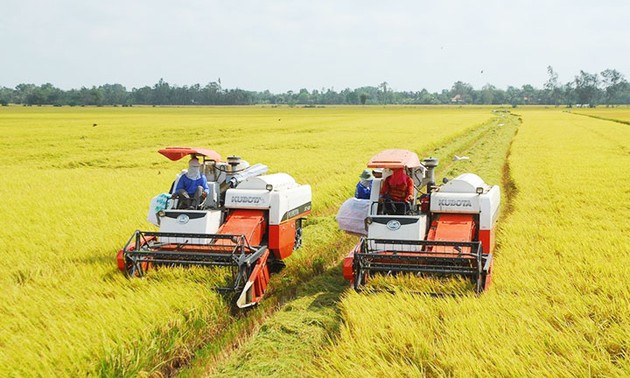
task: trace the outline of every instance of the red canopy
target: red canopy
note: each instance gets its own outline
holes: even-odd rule
[[[177,161],[184,157],[192,154],[200,156],[205,156],[209,160],[213,160],[217,162],[221,162],[221,158],[220,154],[213,150],[203,148],[193,147],[167,147],[158,151],[158,152],[173,161]]]
[[[419,167],[421,165],[417,154],[408,150],[396,149],[389,149],[381,152],[371,158],[367,166],[370,168],[386,168],[393,169],[406,167],[411,168]]]

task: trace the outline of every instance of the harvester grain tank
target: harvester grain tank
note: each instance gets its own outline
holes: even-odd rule
[[[382,178],[372,180],[371,196],[367,203],[365,217],[356,221],[364,223],[364,235],[343,261],[343,275],[358,292],[376,274],[395,275],[401,273],[436,276],[462,276],[472,280],[477,294],[487,289],[491,282],[493,263],[493,251],[495,243],[495,227],[498,219],[500,203],[500,190],[498,186],[488,186],[477,174],[465,173],[441,185],[435,183],[434,171],[439,161],[433,158],[424,159],[422,163],[414,152],[403,150],[385,150],[373,157],[367,164],[368,168],[381,168],[385,172]],[[383,182],[392,170],[403,168],[414,181],[414,201],[407,203],[384,203],[379,194]],[[396,208],[405,210],[394,213],[387,209]],[[356,225],[352,231],[356,233]]]
[[[209,191],[202,203],[194,208],[180,208],[178,200],[171,197],[183,172],[176,179],[168,193],[164,193],[165,205],[161,208],[152,207],[149,211],[149,217],[160,228],[158,232],[137,230],[118,253],[118,267],[130,277],[142,277],[151,267],[178,266],[201,266],[227,268],[231,273],[230,285],[218,290],[237,293],[236,305],[241,308],[252,306],[259,302],[265,293],[271,272],[281,269],[284,265],[283,260],[302,244],[302,221],[311,211],[311,189],[309,185],[300,185],[287,173],[265,174],[269,168],[262,164],[251,165],[235,156],[229,157],[225,163],[218,153],[210,149],[183,147],[168,147],[158,151],[171,160],[176,161],[188,156],[200,159],[201,171],[207,179]]]

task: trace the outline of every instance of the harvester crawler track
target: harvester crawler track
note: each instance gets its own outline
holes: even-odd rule
[[[487,278],[490,272],[492,261],[492,254],[483,254],[481,243],[477,241],[473,242],[428,241],[424,240],[401,240],[371,239],[365,238],[362,242],[359,249],[355,252],[353,269],[354,273],[354,280],[353,285],[356,291],[360,291],[368,278],[374,274],[388,274],[407,273],[424,274],[436,276],[463,276],[468,278],[475,286],[476,293],[480,293],[485,289]]]

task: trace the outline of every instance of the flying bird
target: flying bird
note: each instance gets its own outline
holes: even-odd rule
[[[471,159],[467,156],[459,156],[455,155],[454,154],[453,161],[467,160]]]

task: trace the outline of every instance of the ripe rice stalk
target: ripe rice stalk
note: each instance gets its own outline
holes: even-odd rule
[[[212,290],[222,279],[211,270],[195,269],[152,270],[145,279],[127,280],[116,268],[114,255],[136,228],[148,229],[145,217],[150,197],[167,190],[184,163],[172,163],[155,152],[168,145],[207,146],[226,156],[236,154],[252,163],[261,162],[270,166],[270,173],[287,172],[299,182],[313,185],[313,215],[305,226],[305,246],[287,261],[288,269],[272,281],[273,290],[290,296],[296,285],[333,266],[339,257],[339,236],[333,216],[340,203],[349,196],[365,161],[376,151],[386,148],[408,148],[420,152],[436,142],[475,128],[490,116],[487,108],[392,108],[336,107],[316,109],[243,107],[181,108],[93,108],[9,107],[0,110],[1,143],[3,152],[0,159],[0,194],[6,205],[0,207],[0,285],[0,375],[28,375],[35,374],[76,375],[97,374],[127,376],[165,372],[190,358],[190,354],[215,338],[220,340],[223,330],[240,320],[230,312],[226,301]],[[277,302],[270,292],[270,306]]]

